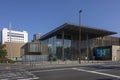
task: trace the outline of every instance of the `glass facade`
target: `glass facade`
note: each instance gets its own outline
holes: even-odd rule
[[[52,55],[56,56],[56,36],[53,36],[47,39],[42,41],[43,44],[48,44],[48,54],[52,54]]]
[[[106,40],[109,39],[105,37],[103,38],[99,37],[101,38],[87,39],[89,40],[83,39],[84,38],[87,36],[82,36],[82,38],[81,43],[79,43],[78,38],[78,35],[74,34],[74,35],[66,33],[65,33],[63,37],[63,34],[57,34],[48,38],[44,40],[42,40],[42,43],[47,44],[48,44],[48,54],[52,54],[57,60],[60,59],[60,60],[64,59],[71,60],[76,60],[80,57],[83,60],[85,60],[85,56],[86,57],[89,59],[93,59],[93,55],[95,58],[96,59],[102,59],[104,60],[111,59],[111,52],[109,56],[108,53],[109,55],[108,51],[109,53],[108,49],[103,50],[101,50],[105,52],[106,50],[105,56],[102,56],[99,58],[98,54],[99,56],[100,50],[98,50],[100,49],[96,50],[96,54],[94,48],[101,47],[109,46],[106,44]],[[108,44],[111,45],[115,44],[112,40],[111,43]],[[81,52],[79,52],[79,48],[80,49]],[[80,48],[79,45],[79,44],[80,44]]]
[[[64,39],[62,39],[62,35],[57,35],[56,41],[57,41],[57,44],[56,44],[56,55],[57,55],[58,59],[62,59],[62,57],[64,56],[64,59],[71,59],[72,55],[71,55],[71,36],[70,35],[64,35]],[[64,51],[64,52],[61,52]],[[63,43],[63,42],[65,42]],[[64,49],[64,50],[63,50]],[[63,54],[62,54],[63,53]]]
[[[63,39],[62,39],[62,35],[61,34],[55,35],[51,37],[42,41],[42,43],[45,43],[48,44],[48,54],[51,54],[56,57],[57,59],[62,59],[64,55],[64,59],[71,59],[72,55],[71,55],[71,36],[68,35],[64,35],[64,41],[63,41]],[[63,42],[65,42],[63,43]],[[63,50],[64,49],[64,50]],[[64,51],[64,52],[63,51]],[[64,53],[64,54],[63,54]]]
[[[43,45],[44,44],[48,44],[48,55],[52,54],[56,59],[61,59],[59,60],[63,59],[72,60],[76,60],[80,57],[83,61],[85,58],[86,57],[88,57],[88,59],[92,59],[94,54],[93,52],[93,48],[97,46],[98,46],[97,43],[95,39],[90,39],[86,40],[86,36],[87,35],[83,36],[82,37],[81,43],[80,43],[79,42],[78,37],[78,35],[76,34],[72,35],[74,34],[64,33],[66,34],[61,33],[63,34],[57,34],[46,39],[42,40]],[[81,52],[79,52],[79,49],[80,49]],[[100,40],[99,43],[101,42]],[[80,44],[80,45],[80,48],[79,45]]]
[[[48,45],[46,44],[41,44],[41,42],[30,42],[32,43],[28,43],[21,47],[21,53],[22,57],[24,55],[47,55],[48,53]]]
[[[81,36],[81,40],[79,43],[79,34],[75,33],[71,34],[73,33],[68,33],[64,31],[65,32],[59,32],[59,33],[52,36],[46,39],[42,40],[42,43],[48,44],[48,55],[51,54],[58,60],[60,59],[61,60],[65,59],[70,60],[78,60],[79,57],[81,60],[85,60],[86,58],[92,60],[94,56],[96,58],[94,59],[106,60],[110,59],[111,61],[111,52],[110,54],[108,49],[101,50],[105,52],[106,53],[100,53],[100,50],[97,50],[95,54],[94,48],[100,47],[104,47],[109,46],[116,44],[113,40],[110,39],[110,41],[109,38],[110,37],[105,37],[91,38],[86,34],[85,34]],[[100,59],[98,55],[100,54],[99,53],[103,55],[103,54],[106,56],[100,56]],[[117,45],[119,43],[119,39],[115,39],[117,41]],[[110,43],[108,45],[107,41],[107,39]]]
[[[29,45],[29,52],[40,52],[40,48],[41,44],[39,43],[32,43],[30,44]]]

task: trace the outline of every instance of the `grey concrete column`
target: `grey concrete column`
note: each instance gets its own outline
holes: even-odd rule
[[[86,37],[87,41],[87,60],[88,58],[88,54],[89,56],[88,50],[89,46],[88,35],[87,33]]]
[[[62,58],[64,61],[64,31],[62,31]]]
[[[71,35],[71,48],[72,60],[73,60],[74,49],[73,48],[73,35]]]
[[[101,37],[101,42],[102,46],[104,46],[103,37]]]
[[[79,49],[79,65],[81,62],[81,27],[79,30],[79,41],[78,39],[79,47],[78,46]]]

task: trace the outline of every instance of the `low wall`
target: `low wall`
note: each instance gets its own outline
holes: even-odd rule
[[[40,61],[47,61],[48,59],[48,55],[25,55],[22,57],[22,61],[25,62],[31,62],[29,61],[33,62],[31,61],[37,61],[35,62]]]

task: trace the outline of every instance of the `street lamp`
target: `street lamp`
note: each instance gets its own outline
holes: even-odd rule
[[[81,25],[81,16],[82,10],[79,10],[79,25]]]
[[[79,43],[79,59],[78,57],[79,61],[79,64],[81,64],[81,44],[80,46],[81,42],[81,27],[79,30],[79,41],[78,39]],[[81,16],[82,10],[80,10],[79,13],[79,26],[81,26]]]

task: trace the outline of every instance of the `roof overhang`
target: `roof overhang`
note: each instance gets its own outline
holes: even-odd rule
[[[91,38],[101,37],[102,36],[106,36],[110,35],[117,34],[116,32],[108,31],[109,30],[100,29],[89,27],[77,25],[65,23],[66,24],[64,24],[53,30],[44,35],[39,39],[43,40],[46,39],[56,34],[57,33],[61,33],[62,31],[71,33],[72,32],[79,32],[80,28],[82,33],[83,34],[89,34],[87,35],[91,36]]]

